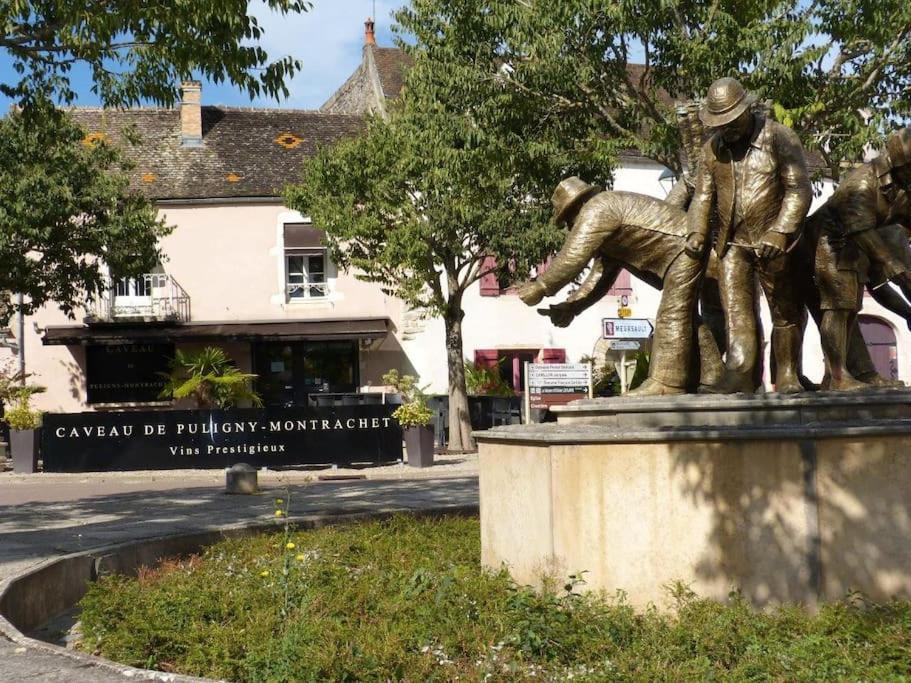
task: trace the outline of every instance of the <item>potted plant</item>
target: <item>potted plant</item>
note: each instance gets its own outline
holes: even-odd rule
[[[398,370],[391,370],[383,376],[383,382],[391,387],[402,396],[402,405],[394,411],[393,416],[403,429],[408,465],[415,467],[427,467],[433,465],[434,445],[434,431],[431,425],[434,415],[427,403],[427,396],[417,384],[417,379],[410,375],[399,375]]]
[[[236,407],[239,403],[246,402],[256,407],[262,406],[262,400],[250,384],[257,378],[255,374],[241,372],[221,348],[208,346],[197,351],[186,352],[178,349],[170,364],[170,372],[165,375],[165,385],[159,397],[177,400],[186,399],[194,400],[199,409],[222,409]]]
[[[31,408],[30,402],[32,395],[45,391],[44,387],[26,383],[27,375],[20,372],[11,372],[8,366],[0,371],[0,401],[4,406],[3,420],[10,426],[10,448],[14,472],[37,472],[38,452],[38,436],[41,423],[41,412]]]

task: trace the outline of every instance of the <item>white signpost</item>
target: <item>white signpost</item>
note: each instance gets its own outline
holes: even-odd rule
[[[547,408],[553,405],[561,405],[573,400],[592,396],[592,380],[591,365],[586,363],[571,364],[525,363],[525,391],[526,416],[530,416],[530,408]]]
[[[625,394],[627,390],[627,361],[626,357],[627,351],[637,351],[641,348],[641,344],[649,339],[654,331],[654,326],[648,319],[626,318],[604,318],[602,322],[602,334],[603,338],[610,341],[610,349],[621,351],[620,367],[621,393]]]

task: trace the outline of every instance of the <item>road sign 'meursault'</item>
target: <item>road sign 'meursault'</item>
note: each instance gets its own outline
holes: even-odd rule
[[[646,319],[620,318],[606,318],[602,320],[603,326],[603,339],[631,339],[646,340],[652,335],[654,328],[651,322]]]

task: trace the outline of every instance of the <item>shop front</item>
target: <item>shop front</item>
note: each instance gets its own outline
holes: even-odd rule
[[[387,318],[361,319],[174,324],[168,325],[104,325],[47,327],[42,343],[49,346],[68,346],[83,371],[85,389],[82,399],[87,409],[106,409],[171,406],[160,395],[171,359],[177,349],[190,350],[210,345],[222,347],[241,370],[256,375],[255,387],[267,407],[283,407],[327,405],[315,398],[357,394],[361,384],[362,355],[379,345],[389,332],[390,322]]]

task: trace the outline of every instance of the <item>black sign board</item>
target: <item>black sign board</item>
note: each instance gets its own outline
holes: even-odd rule
[[[137,403],[161,400],[159,396],[164,386],[169,362],[174,354],[174,344],[119,344],[115,345],[93,345],[86,348],[87,403],[91,404],[102,403]]]
[[[397,405],[361,405],[315,408],[306,407],[221,410],[117,412],[90,412],[71,414],[44,414],[41,442],[44,472],[73,472],[150,469],[219,468],[243,462],[260,468],[312,464],[388,463],[402,460],[402,429],[391,416]]]

